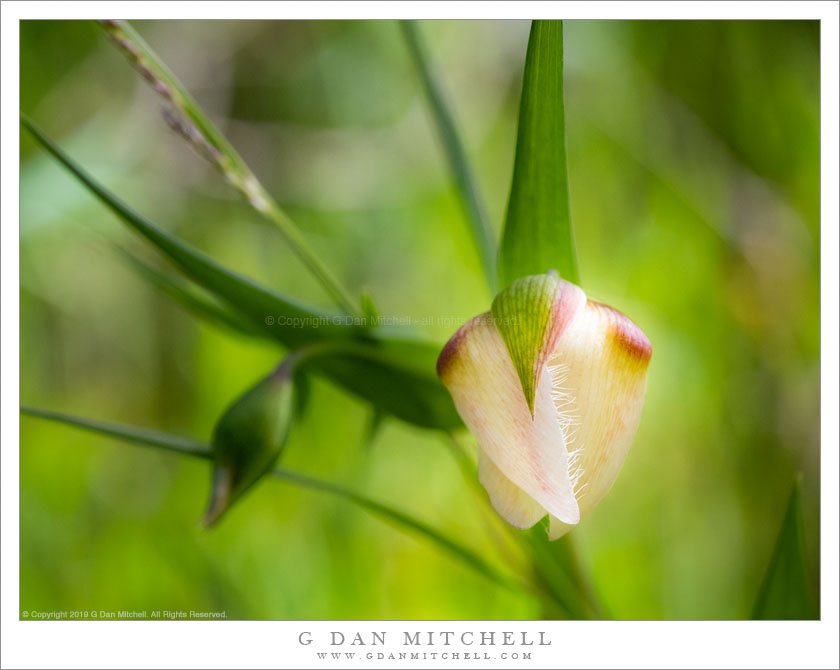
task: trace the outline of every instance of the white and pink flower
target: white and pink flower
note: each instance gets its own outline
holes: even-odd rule
[[[648,338],[631,320],[613,308],[588,299],[583,290],[551,273],[519,279],[497,296],[491,312],[477,316],[460,328],[445,346],[438,361],[438,374],[451,393],[459,414],[479,443],[478,475],[499,515],[517,528],[529,528],[549,514],[551,539],[559,538],[579,522],[581,515],[600,501],[615,481],[638,427],[645,398],[647,371],[652,349]]]

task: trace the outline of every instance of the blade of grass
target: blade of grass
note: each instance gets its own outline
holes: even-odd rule
[[[128,22],[110,20],[99,22],[109,37],[126,55],[133,65],[170,106],[168,120],[206,159],[210,161],[243,196],[250,205],[277,227],[292,250],[320,282],[339,307],[349,314],[359,316],[360,312],[354,301],[309,245],[294,223],[269,194],[242,158],[208,117],[186,89]]]
[[[567,169],[563,88],[563,30],[561,21],[533,21],[531,28],[524,73],[513,175],[499,258],[500,283],[503,288],[522,276],[542,274],[552,269],[557,270],[563,278],[577,284],[579,280],[570,216]]]
[[[155,246],[192,279],[223,300],[234,309],[250,317],[254,326],[264,329],[288,346],[296,346],[309,341],[347,336],[348,327],[333,325],[333,317],[302,306],[283,296],[260,286],[251,280],[229,270],[177,238],[147,221],[98,183],[54,143],[27,117],[22,116],[21,122],[38,142],[85,186],[94,195],[123,221]],[[283,317],[284,322],[296,323],[296,326],[281,327],[276,324],[266,325],[266,316]]]
[[[271,471],[272,475],[281,480],[312,490],[320,491],[345,499],[370,512],[401,531],[416,535],[426,539],[474,571],[501,586],[514,591],[528,590],[528,585],[516,577],[504,574],[467,547],[424,522],[412,516],[343,486],[308,475],[278,467]],[[157,448],[172,452],[212,461],[213,454],[208,444],[149,429],[111,423],[106,423],[30,407],[22,407],[20,411],[24,415],[57,422],[138,445]]]
[[[263,337],[264,333],[260,332],[235,314],[214,300],[200,296],[183,284],[141,260],[125,249],[117,247],[118,251],[125,260],[128,265],[144,279],[174,299],[191,313],[213,324],[222,326],[236,333],[252,337]]]
[[[495,293],[497,288],[495,263],[496,247],[492,230],[476,182],[443,92],[443,87],[432,65],[416,21],[402,20],[400,25],[413,60],[421,78],[427,99],[445,151],[461,202],[466,214],[480,259],[491,293]]]
[[[348,390],[381,407],[394,416],[419,426],[446,430],[460,426],[461,421],[448,392],[435,374],[435,362],[440,349],[437,345],[407,338],[390,336],[386,329],[367,330],[350,317],[339,317],[316,312],[270,290],[226,268],[177,238],[148,222],[99,184],[40,131],[31,121],[23,117],[21,122],[45,148],[126,224],[144,237],[173,262],[189,277],[246,320],[256,330],[290,348],[322,342],[347,342],[348,348],[317,365],[317,370]]]
[[[801,477],[797,476],[787,504],[786,512],[772,557],[755,602],[752,614],[752,619],[769,620],[810,620],[819,618],[819,613],[813,600],[807,572],[801,506]]]

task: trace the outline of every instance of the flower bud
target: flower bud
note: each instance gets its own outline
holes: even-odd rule
[[[595,505],[607,492],[617,477],[638,426],[644,401],[651,346],[647,337],[632,321],[618,311],[587,298],[583,290],[552,273],[519,279],[495,298],[491,312],[480,315],[461,327],[445,346],[438,361],[438,373],[451,394],[460,415],[479,443],[479,478],[499,515],[516,527],[527,528],[550,514],[550,539],[558,538],[579,522],[581,514]]]
[[[254,484],[273,467],[286,442],[295,409],[294,400],[293,365],[281,364],[275,371],[236,400],[221,417],[215,427],[212,443],[214,462],[210,500],[203,523],[210,527]]]

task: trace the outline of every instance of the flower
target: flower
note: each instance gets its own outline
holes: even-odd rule
[[[529,528],[549,514],[549,538],[555,540],[570,530],[610,489],[623,463],[638,426],[644,402],[648,366],[652,350],[648,338],[629,318],[612,308],[587,298],[582,289],[552,273],[519,279],[495,298],[491,311],[475,317],[456,332],[441,352],[437,366],[438,374],[451,393],[458,412],[478,442],[478,476],[498,514],[517,528]]]

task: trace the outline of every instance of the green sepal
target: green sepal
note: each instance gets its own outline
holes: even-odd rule
[[[535,396],[539,373],[547,355],[546,348],[550,333],[553,311],[560,282],[558,274],[552,271],[546,274],[524,277],[517,280],[497,295],[492,304],[491,310],[495,324],[502,337],[518,375],[530,411],[533,417]]]

